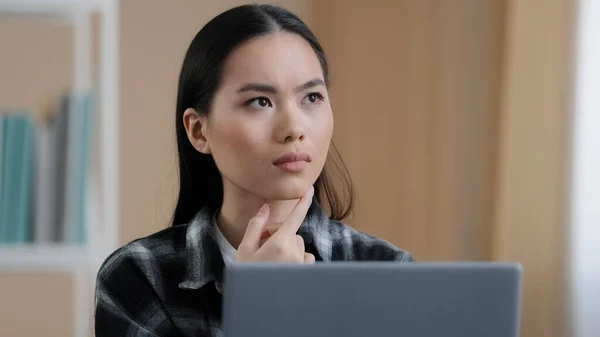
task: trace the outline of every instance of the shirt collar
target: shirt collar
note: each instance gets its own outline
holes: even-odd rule
[[[237,250],[232,246],[218,227],[216,218],[217,218],[218,211],[214,212],[214,216],[212,218],[212,226],[214,229],[216,240],[223,258],[226,267],[227,265],[236,261],[237,254]]]
[[[210,207],[203,207],[195,216],[187,226],[186,237],[185,277],[178,286],[183,289],[199,289],[211,281],[220,284],[224,267],[224,262],[217,243],[214,228],[212,225],[212,219],[214,212]]]
[[[185,276],[178,286],[183,289],[199,289],[214,280],[217,290],[222,291],[223,273],[225,266],[217,241],[212,221],[215,211],[208,207],[203,207],[196,215],[188,225],[186,233],[186,245]],[[312,245],[318,255],[317,260],[331,261],[332,239],[329,223],[330,219],[314,197],[306,217],[298,232],[303,238],[307,246]]]

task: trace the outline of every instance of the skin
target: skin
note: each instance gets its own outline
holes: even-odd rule
[[[225,62],[220,86],[216,93],[208,116],[199,114],[191,108],[185,111],[183,121],[191,144],[201,153],[212,154],[223,179],[224,199],[217,221],[220,229],[231,244],[238,249],[238,261],[257,260],[311,262],[315,258],[305,253],[302,238],[296,235],[310,205],[314,184],[324,166],[333,130],[333,117],[320,63],[308,42],[298,35],[285,32],[277,32],[249,40],[234,50]],[[289,172],[272,163],[279,157],[290,152],[303,152],[312,158],[301,172]]]

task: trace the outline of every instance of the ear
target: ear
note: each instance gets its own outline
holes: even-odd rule
[[[189,140],[193,147],[198,151],[204,154],[210,154],[211,152],[210,145],[206,136],[207,124],[207,117],[199,114],[192,108],[185,109],[183,116],[183,121],[186,132]]]

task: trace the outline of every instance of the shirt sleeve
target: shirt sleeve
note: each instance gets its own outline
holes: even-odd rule
[[[178,337],[182,335],[173,323],[165,310],[163,305],[150,281],[134,258],[122,252],[117,252],[105,262],[98,273],[95,294],[95,337],[132,336],[157,336]]]

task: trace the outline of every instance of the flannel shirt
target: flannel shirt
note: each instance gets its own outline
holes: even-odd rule
[[[114,252],[104,261],[98,273],[95,294],[95,332],[97,337],[158,336],[162,337],[197,336],[207,336],[222,337],[221,314],[224,262],[215,237],[214,209],[201,209],[190,223],[173,226],[149,236],[133,241]],[[414,260],[410,254],[386,241],[358,231],[338,221],[331,220],[314,199],[298,234],[305,240],[306,251],[314,254],[316,261],[365,260],[383,260],[409,262]]]

